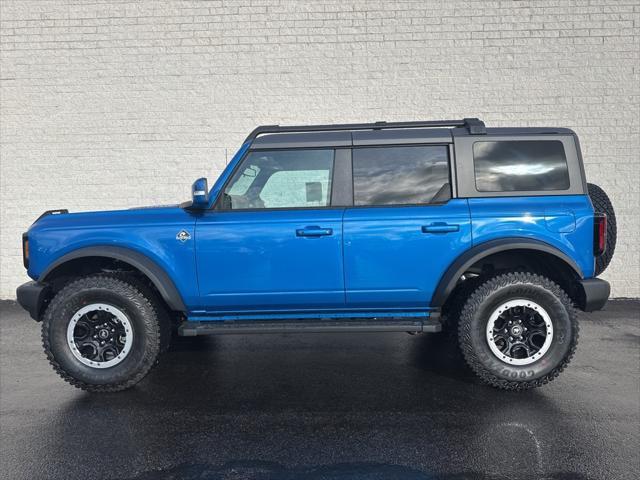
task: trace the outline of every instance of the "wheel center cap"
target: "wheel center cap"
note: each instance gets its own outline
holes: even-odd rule
[[[108,330],[104,329],[101,329],[98,333],[99,338],[104,339],[108,338],[109,334]]]
[[[511,334],[514,336],[519,336],[521,335],[523,330],[521,326],[517,325],[516,325],[511,328]]]

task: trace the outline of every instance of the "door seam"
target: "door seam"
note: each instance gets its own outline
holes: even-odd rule
[[[347,298],[346,294],[347,290],[346,275],[345,252],[345,241],[346,243],[344,226],[346,211],[346,207],[343,211],[341,221],[341,250],[342,264],[343,286],[343,301],[346,306]]]

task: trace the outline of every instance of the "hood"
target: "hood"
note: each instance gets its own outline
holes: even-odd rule
[[[159,206],[139,207],[129,209],[70,213],[66,209],[52,210],[47,211],[37,218],[28,231],[55,229],[66,229],[112,227],[149,224],[154,223],[163,223],[178,216],[189,215],[177,205],[157,205]]]
[[[179,206],[179,204],[165,204],[163,205],[156,205],[146,206],[132,207],[128,210],[139,210],[147,209],[168,208],[174,208]]]

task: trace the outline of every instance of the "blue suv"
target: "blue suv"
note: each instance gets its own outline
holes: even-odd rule
[[[187,336],[211,334],[313,332],[455,332],[467,363],[486,383],[503,389],[522,390],[548,383],[564,369],[575,351],[578,337],[577,310],[601,310],[609,296],[609,283],[596,277],[609,264],[615,245],[615,216],[608,197],[599,187],[586,183],[579,143],[573,130],[555,128],[485,128],[484,122],[472,118],[463,120],[285,127],[264,126],[252,131],[211,190],[203,177],[193,184],[191,201],[178,205],[105,212],[73,213],[61,209],[43,213],[23,236],[24,265],[33,281],[17,288],[18,301],[42,327],[43,347],[55,371],[72,385],[93,392],[119,391],[134,385],[148,373],[175,334]]]

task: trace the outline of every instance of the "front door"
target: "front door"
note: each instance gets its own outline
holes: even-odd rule
[[[346,303],[348,308],[425,310],[428,306],[437,284],[447,268],[462,252],[471,247],[470,218],[467,199],[452,199],[447,145],[410,146],[361,148],[353,148],[353,170],[354,206],[344,212],[344,253],[346,288]]]
[[[248,153],[232,176],[222,193],[216,208],[206,213],[198,220],[196,230],[196,253],[202,309],[212,313],[273,313],[309,311],[344,307],[344,283],[342,253],[342,222],[343,208],[330,206],[334,159],[334,149],[256,150]]]

